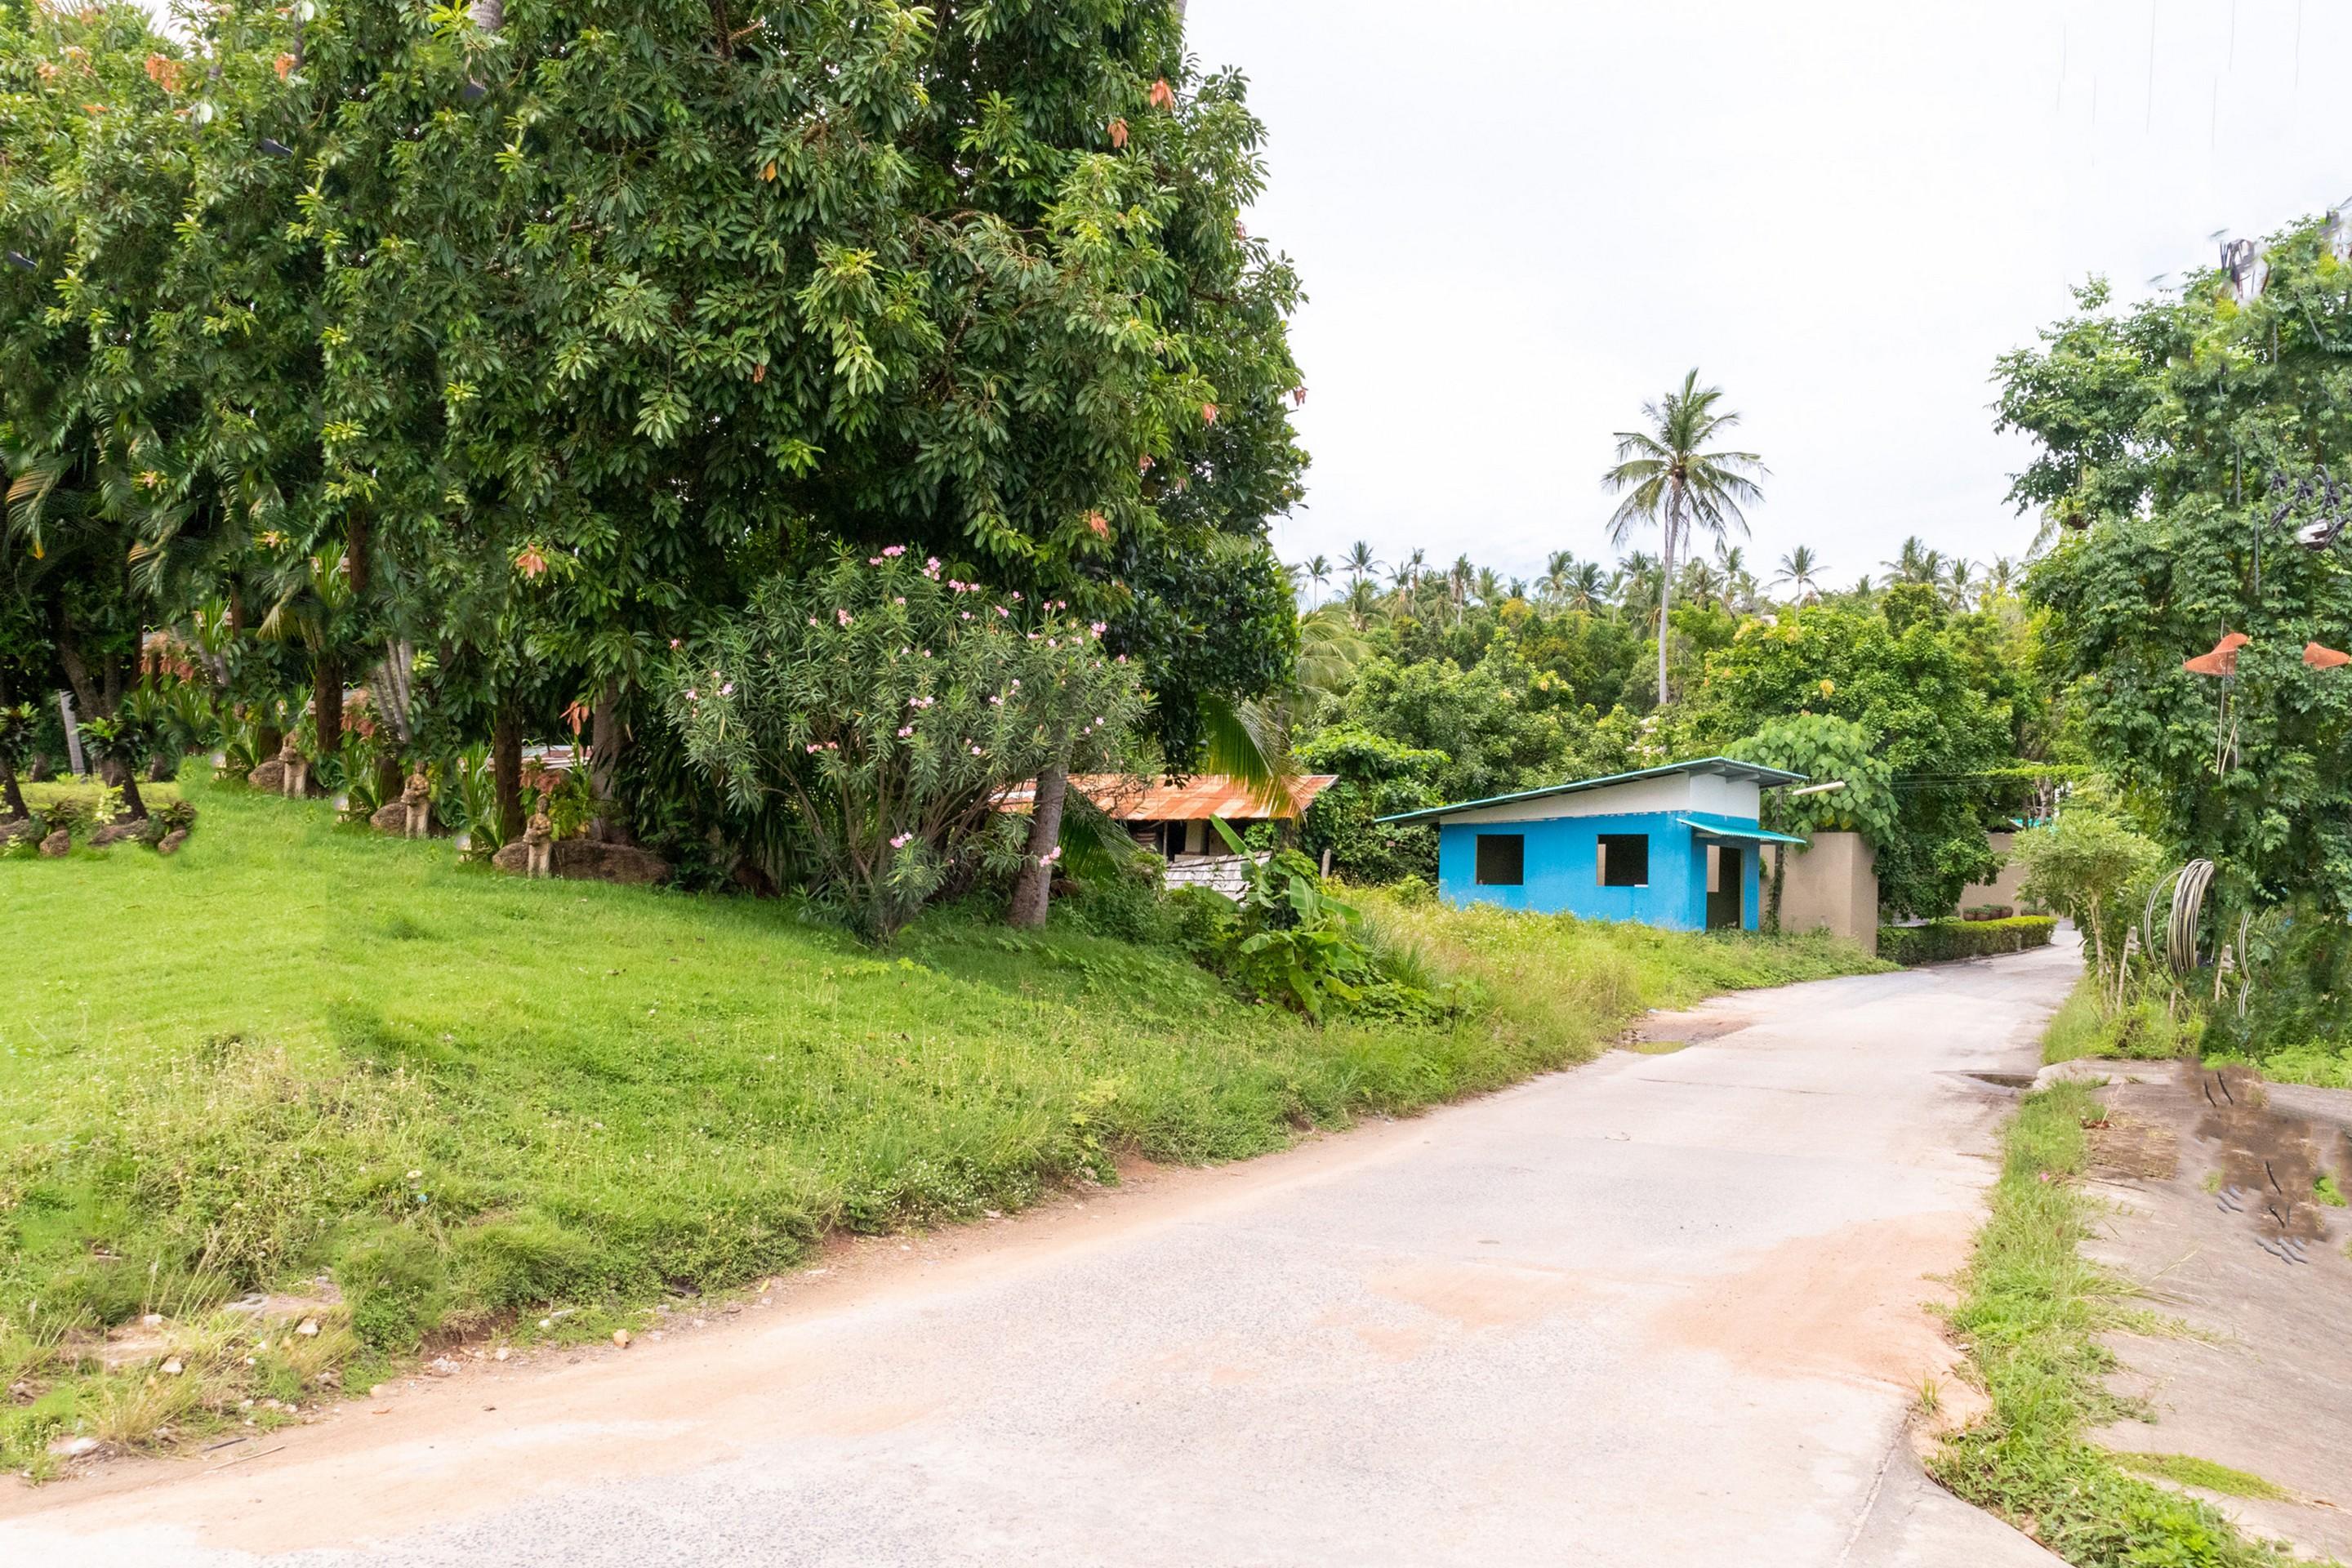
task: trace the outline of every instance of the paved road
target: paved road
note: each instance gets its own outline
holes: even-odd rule
[[[1907,1405],[1951,1356],[1920,1306],[1965,1257],[2004,1099],[1968,1072],[2032,1070],[2037,1029],[2073,980],[2074,953],[2057,950],[2011,959],[1748,994],[1706,1010],[1719,1034],[1670,1055],[1624,1054],[1488,1099],[1213,1173],[1171,1172],[1029,1217],[913,1244],[870,1244],[736,1316],[569,1363],[476,1368],[366,1404],[229,1470],[146,1465],[0,1501],[0,1562],[45,1564],[563,1564],[570,1568],[864,1563],[1836,1565],[1978,1568],[2055,1561],[1919,1480],[1902,1434]]]

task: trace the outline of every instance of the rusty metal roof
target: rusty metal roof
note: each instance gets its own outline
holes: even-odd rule
[[[1229,775],[1199,774],[1181,784],[1114,774],[1072,776],[1070,783],[1118,821],[1186,821],[1222,817],[1230,820],[1256,820],[1277,815],[1264,800]],[[1302,775],[1289,781],[1290,793],[1297,811],[1303,812],[1323,790],[1337,781],[1338,775]],[[1013,808],[1027,807],[1034,800],[1034,780],[1010,787],[999,796],[999,805]]]

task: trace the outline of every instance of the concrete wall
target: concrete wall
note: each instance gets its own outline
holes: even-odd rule
[[[1971,884],[1961,892],[1954,912],[1977,905],[2007,905],[2022,913],[2017,889],[2023,869],[2010,855],[2016,835],[2009,832],[1994,832],[1988,835],[1989,844],[1994,854],[2002,859],[2002,866],[1990,883]]]
[[[1662,812],[1485,823],[1449,820],[1440,826],[1440,895],[1454,904],[1486,902],[1514,909],[1622,921],[1637,921],[1672,929],[1705,930],[1707,866],[1706,847],[1690,829]],[[1598,838],[1601,834],[1647,834],[1650,883],[1644,888],[1604,887],[1598,884]],[[1525,835],[1522,886],[1486,886],[1475,883],[1475,837],[1483,830],[1517,832]],[[1757,930],[1761,910],[1759,855],[1743,854],[1742,924]]]
[[[1872,848],[1858,834],[1845,832],[1821,832],[1811,835],[1810,847],[1795,850],[1773,845],[1773,854],[1790,854],[1780,904],[1781,930],[1795,934],[1823,929],[1876,952],[1878,922],[1878,884]]]

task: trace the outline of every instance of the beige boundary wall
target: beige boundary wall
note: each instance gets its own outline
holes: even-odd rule
[[[1988,833],[1989,847],[2002,864],[1990,883],[1969,885],[1959,895],[1955,912],[1980,905],[2007,905],[2019,913],[2024,913],[2017,889],[2023,870],[2011,854],[2016,835],[2009,832]]]
[[[1773,845],[1770,855],[1790,854],[1780,902],[1780,924],[1784,932],[1800,933],[1825,929],[1875,953],[1878,927],[1878,884],[1872,848],[1857,833],[1821,832],[1811,835],[1810,847],[1791,851],[1790,847]],[[1768,901],[1774,867],[1769,858],[1762,868]]]

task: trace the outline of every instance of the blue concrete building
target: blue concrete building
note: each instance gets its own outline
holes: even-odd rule
[[[1802,782],[1803,775],[1731,759],[1713,757],[1381,818],[1391,823],[1433,822],[1439,828],[1440,893],[1451,903],[1490,902],[1510,908],[1686,930],[1757,929],[1760,913],[1759,851],[1768,842],[1801,846],[1806,840],[1760,827],[1760,791]]]

